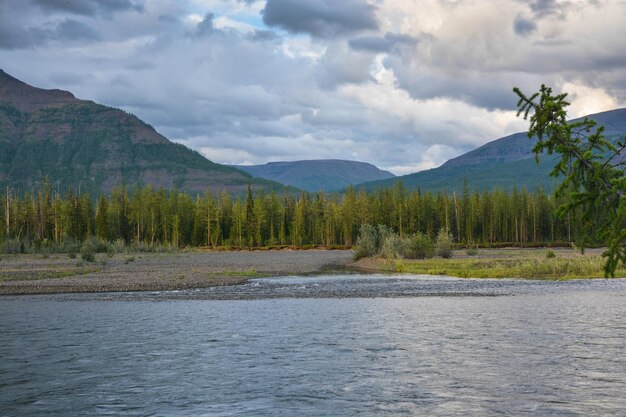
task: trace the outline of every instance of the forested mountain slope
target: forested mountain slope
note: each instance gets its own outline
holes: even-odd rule
[[[348,186],[365,182],[390,178],[395,178],[390,172],[381,170],[374,165],[362,162],[331,159],[326,160],[309,160],[286,162],[272,162],[264,165],[240,166],[236,167],[249,173],[253,176],[275,181],[312,192],[323,191],[338,191]]]
[[[67,91],[39,89],[24,83],[0,70],[0,186],[10,186],[18,192],[28,191],[42,183],[46,175],[53,185],[63,190],[69,186],[93,193],[110,191],[115,184],[148,185],[169,189],[176,188],[192,192],[224,190],[241,193],[246,189],[250,175],[234,168],[211,162],[198,153],[182,145],[170,142],[153,128],[136,117],[121,110],[78,99]],[[252,179],[253,188],[284,189],[281,185],[263,179]]]
[[[440,167],[387,180],[371,182],[361,185],[369,190],[390,186],[400,179],[407,188],[428,191],[461,191],[466,182],[469,190],[491,190],[495,188],[503,190],[512,190],[515,186],[519,189],[526,187],[531,190],[541,187],[550,192],[560,181],[548,176],[554,165],[555,155],[542,155],[538,165],[532,151],[535,141],[527,137],[526,131],[492,141],[474,150],[446,162]],[[626,133],[626,109],[618,109],[587,116],[605,127],[605,135],[613,140],[623,137]]]

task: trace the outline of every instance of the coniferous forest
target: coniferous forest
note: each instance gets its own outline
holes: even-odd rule
[[[40,189],[17,196],[9,187],[1,194],[3,226],[0,230],[0,241],[5,251],[12,251],[62,247],[65,242],[80,242],[96,236],[100,241],[146,246],[255,248],[273,246],[314,247],[353,246],[356,242],[361,224],[385,225],[402,237],[421,232],[433,240],[440,230],[448,230],[457,244],[482,246],[559,244],[575,241],[582,231],[580,222],[571,214],[562,219],[557,213],[560,203],[552,194],[539,190],[532,192],[525,190],[480,192],[440,193],[409,191],[400,182],[393,187],[372,192],[349,188],[343,193],[303,193],[294,196],[248,191],[247,195],[236,197],[225,192],[215,195],[209,192],[197,195],[148,187],[131,189],[123,186],[115,187],[109,195],[101,195],[95,200],[87,194],[79,194],[71,188],[60,194],[45,183]]]

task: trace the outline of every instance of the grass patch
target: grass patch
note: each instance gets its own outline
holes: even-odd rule
[[[13,281],[26,281],[46,279],[56,279],[88,274],[90,273],[99,272],[102,268],[88,267],[79,267],[75,268],[61,268],[31,269],[27,270],[21,269],[3,269],[0,273],[0,282]]]
[[[259,273],[255,270],[238,271],[230,270],[225,271],[215,272],[209,274],[209,278],[224,277],[233,277],[254,278],[260,278],[270,276],[267,274]]]
[[[599,278],[604,277],[604,259],[598,256],[579,256],[570,258],[549,257],[543,258],[534,257],[522,258],[441,259],[415,260],[404,260],[396,263],[395,268],[397,272],[418,274],[443,275],[465,278],[516,278],[539,279],[554,279]],[[616,271],[616,277],[626,277],[626,267],[622,266]]]

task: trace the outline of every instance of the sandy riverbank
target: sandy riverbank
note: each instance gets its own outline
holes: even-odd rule
[[[151,291],[172,290],[241,284],[252,277],[309,274],[345,267],[353,261],[353,251],[335,250],[282,251],[260,251],[214,252],[115,254],[111,257],[101,253],[93,263],[81,262],[77,259],[71,259],[66,255],[51,255],[46,258],[40,255],[0,255],[0,295],[136,291]]]

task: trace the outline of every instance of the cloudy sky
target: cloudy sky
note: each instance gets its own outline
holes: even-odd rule
[[[365,161],[399,174],[432,168],[483,143],[526,128],[526,123],[515,118],[513,85],[531,93],[543,82],[572,94],[571,117],[626,106],[626,0],[121,0],[0,0],[0,68],[35,87],[68,89],[78,97],[121,108],[137,115],[169,138],[198,150],[210,159],[220,163],[255,164],[281,160],[337,158]]]

